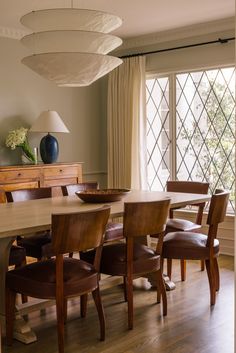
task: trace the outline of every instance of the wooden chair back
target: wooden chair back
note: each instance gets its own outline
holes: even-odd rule
[[[146,202],[130,202],[124,204],[124,235],[126,238],[131,237],[136,237],[148,235],[157,235],[165,231],[165,227],[169,211],[170,199],[163,199],[165,200]]]
[[[87,190],[92,189],[90,190],[98,189],[99,185],[98,186],[98,182],[85,182],[83,183],[73,184],[61,186],[63,196],[67,196],[74,195],[75,193],[75,192]]]
[[[166,188],[168,192],[181,192],[185,193],[202,194],[207,194],[208,192],[209,187],[209,183],[205,182],[185,181],[167,181]],[[196,224],[197,224],[201,225],[202,221],[203,213],[205,205],[205,203],[199,203],[192,206],[198,206],[198,209],[196,217]],[[173,218],[173,210],[170,210],[170,218]]]
[[[39,199],[47,198],[51,198],[52,196],[52,191],[51,187],[43,187],[45,188],[40,188],[22,189],[10,191],[6,191],[5,193],[7,201],[8,202],[15,202],[32,200]]]
[[[224,221],[225,216],[226,212],[230,193],[227,191],[221,190],[217,189],[219,190],[216,190],[214,195],[212,195],[208,214],[207,223],[209,226],[218,224]]]
[[[110,207],[103,207],[91,211],[83,212],[79,212],[67,214],[52,214],[52,245],[54,253],[57,255],[68,253],[76,251],[84,251],[90,249],[99,247],[101,245],[110,213]]]

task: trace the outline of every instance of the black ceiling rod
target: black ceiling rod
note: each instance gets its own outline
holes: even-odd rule
[[[198,43],[180,46],[162,49],[151,51],[138,53],[121,56],[120,57],[121,59],[128,58],[132,57],[139,56],[154,54],[164,52],[177,50],[182,49],[207,45],[219,43],[220,44],[224,44],[229,42],[235,40],[235,37],[232,37],[228,38],[219,38],[216,40],[205,42]]]

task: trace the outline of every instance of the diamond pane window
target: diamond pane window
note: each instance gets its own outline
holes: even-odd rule
[[[187,180],[206,181],[210,183],[211,194],[217,189],[227,189],[231,191],[228,213],[233,213],[235,209],[235,90],[235,69],[231,67],[171,75],[175,81],[175,95],[176,105],[169,103],[170,81],[169,77],[146,79],[147,137],[148,185],[150,190],[164,190],[168,179],[173,178],[177,180]],[[171,129],[172,135],[170,133],[170,122],[173,122],[172,128],[176,126],[175,130]],[[172,139],[177,144],[171,145]]]
[[[230,189],[231,193],[229,211],[234,211],[235,166],[234,168],[235,155],[235,70],[231,68],[218,69],[188,73],[176,75],[176,140],[177,156],[176,167],[177,173],[176,178],[179,180],[190,180],[209,181],[211,193],[217,188]]]
[[[166,77],[146,80],[146,94],[147,100],[146,104],[147,114],[147,138],[148,172],[148,185],[150,190],[164,190],[166,183],[170,176],[170,148],[169,113],[169,79]]]

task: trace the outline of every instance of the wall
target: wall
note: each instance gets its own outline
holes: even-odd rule
[[[98,180],[102,186],[106,183],[102,172],[104,169],[104,156],[106,153],[104,150],[104,123],[101,112],[102,107],[101,100],[101,80],[88,87],[76,88],[60,88],[42,78],[19,62],[21,59],[28,54],[21,44],[18,40],[0,37],[0,41],[0,150],[0,165],[17,164],[21,163],[20,155],[21,154],[19,149],[13,151],[5,147],[5,139],[9,130],[17,128],[21,126],[30,127],[41,111],[49,109],[57,111],[70,131],[70,134],[56,134],[60,146],[59,161],[67,162],[74,161],[80,161],[84,162],[84,178],[88,180]],[[32,147],[37,147],[43,134],[33,133],[29,133],[29,140]]]

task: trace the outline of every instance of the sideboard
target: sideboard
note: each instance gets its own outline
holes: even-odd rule
[[[4,191],[9,191],[19,189],[46,187],[51,186],[53,191],[53,196],[61,195],[61,190],[60,186],[82,182],[82,162],[76,162],[74,163],[63,163],[45,164],[29,165],[7,166],[0,166],[0,203],[5,202],[5,196]]]

